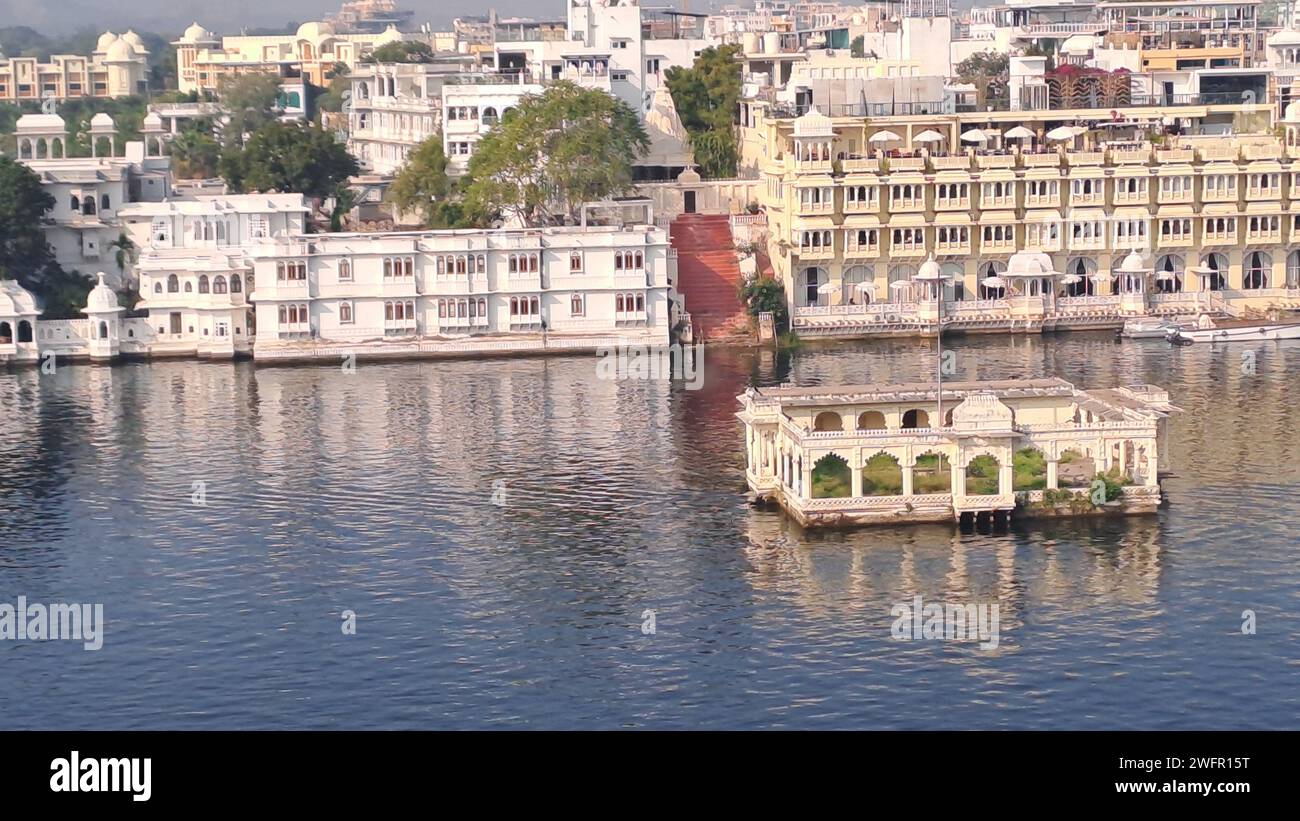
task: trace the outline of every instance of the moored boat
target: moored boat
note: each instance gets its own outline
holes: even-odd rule
[[[1232,342],[1293,339],[1300,338],[1300,321],[1286,321],[1267,320],[1255,321],[1199,322],[1195,327],[1170,329],[1167,337],[1169,341],[1179,345],[1194,342]]]

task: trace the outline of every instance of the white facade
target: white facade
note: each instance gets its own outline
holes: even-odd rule
[[[141,300],[135,308],[149,310],[145,327],[128,327],[122,349],[127,352],[225,357],[251,352],[252,338],[250,293],[253,289],[252,266],[244,251],[273,237],[301,233],[309,210],[301,194],[270,195],[203,195],[190,199],[134,204],[123,209],[119,217],[139,251],[135,267]]]
[[[100,269],[107,271],[111,287],[120,286],[125,272],[115,266],[116,250],[110,247],[123,231],[117,212],[133,200],[158,201],[169,195],[169,158],[161,156],[161,144],[150,134],[143,135],[152,143],[138,142],[125,144],[125,156],[118,156],[115,128],[106,114],[98,114],[91,122],[90,133],[96,143],[106,144],[109,156],[65,157],[66,125],[58,115],[23,115],[17,122],[18,159],[40,177],[44,188],[54,199],[54,207],[48,212],[44,231],[57,261],[63,268],[87,273]],[[147,154],[146,145],[154,146]]]
[[[669,284],[676,265],[665,231],[647,224],[622,228],[602,226],[521,230],[479,230],[376,234],[333,234],[280,237],[251,252],[255,290],[257,359],[299,358],[357,353],[378,355],[453,352],[487,352],[551,348],[588,348],[617,343],[667,344],[669,336]]]
[[[567,39],[535,37],[517,41],[504,40],[499,36],[495,49],[499,69],[521,60],[526,64],[528,74],[535,80],[569,80],[586,87],[599,88],[612,94],[643,115],[651,109],[655,89],[663,82],[663,74],[668,68],[690,66],[699,52],[717,42],[704,37],[702,17],[673,18],[643,11],[637,0],[567,0]]]
[[[352,92],[348,128],[348,149],[365,169],[381,174],[394,174],[403,167],[411,152],[427,139],[440,135],[442,126],[442,88],[447,79],[472,68],[473,58],[458,56],[451,60],[429,64],[383,64],[360,66],[350,74]]]
[[[443,148],[448,161],[447,173],[453,177],[465,174],[476,145],[507,111],[517,107],[521,98],[530,94],[541,94],[544,88],[538,84],[517,82],[518,78],[507,75],[462,75],[459,82],[445,84],[442,88],[442,115]]]

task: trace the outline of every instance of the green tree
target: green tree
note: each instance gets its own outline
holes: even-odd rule
[[[167,144],[167,152],[173,159],[173,171],[177,177],[185,179],[203,179],[217,176],[221,157],[221,146],[211,134],[211,127],[205,127],[205,121],[200,121],[192,124],[181,131]]]
[[[446,172],[447,162],[440,139],[434,136],[422,143],[410,156],[406,164],[388,190],[388,200],[403,213],[416,212],[420,214],[423,225],[428,228],[464,227],[462,213],[455,199],[455,187]]]
[[[735,45],[707,48],[699,54],[690,68],[670,67],[664,76],[679,116],[690,137],[691,145],[702,174],[707,177],[735,177],[737,170],[738,154],[734,128],[734,120],[741,89],[741,70],[736,58],[738,49]]]
[[[42,221],[47,211],[55,206],[54,198],[43,188],[40,178],[26,166],[6,156],[0,156],[0,279],[14,279],[41,298],[47,319],[76,317],[92,285],[88,278],[74,272],[64,271],[57,263],[43,233]]]
[[[366,63],[428,63],[432,61],[433,51],[429,44],[421,41],[400,41],[386,44],[377,48],[361,60]]]
[[[756,318],[763,312],[772,312],[775,329],[778,334],[785,332],[789,326],[789,316],[784,289],[780,283],[769,277],[754,277],[741,287],[740,296],[750,315]]]
[[[857,58],[865,57],[865,41],[863,35],[857,35],[852,41],[850,45],[851,56]]]
[[[115,262],[120,272],[125,272],[127,263],[135,263],[137,254],[137,246],[126,232],[122,231],[117,239],[109,243],[108,247],[115,250]]]
[[[222,176],[238,191],[263,191],[299,192],[312,197],[335,196],[348,177],[358,173],[359,168],[355,160],[333,136],[314,124],[272,122],[264,125],[251,135],[243,147],[228,145],[222,154],[220,165]]]
[[[350,90],[351,82],[346,64],[336,63],[327,75],[328,85],[318,93],[315,99],[315,106],[318,111],[336,113],[342,110],[344,99],[344,92]]]
[[[247,137],[266,125],[277,120],[276,106],[280,95],[280,79],[274,75],[259,72],[235,76],[224,77],[218,84],[218,96],[228,116],[224,129],[226,146],[242,145]]]
[[[502,215],[510,215],[528,224],[554,224],[566,216],[576,220],[582,203],[625,193],[632,189],[632,165],[648,149],[649,139],[635,112],[623,102],[605,92],[564,82],[549,86],[541,95],[528,95],[479,142],[469,166],[470,182],[464,187],[464,211],[478,224],[486,224]]]
[[[1009,65],[1009,55],[997,52],[987,51],[975,53],[958,63],[954,70],[955,76],[963,82],[970,83],[976,87],[981,105],[995,105],[1008,99]]]

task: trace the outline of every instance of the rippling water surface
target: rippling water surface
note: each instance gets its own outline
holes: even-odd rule
[[[877,728],[1294,728],[1300,726],[1300,604],[1298,343],[1259,346],[1254,375],[1243,371],[1239,346],[1171,348],[1159,340],[1116,344],[1104,333],[1040,338],[981,337],[956,341],[960,378],[1059,375],[1085,388],[1154,381],[1183,409],[1169,427],[1165,509],[1147,518],[1018,524],[1010,534],[964,534],[944,525],[805,534],[778,513],[746,507],[736,396],[749,384],[874,382],[923,379],[933,360],[932,343],[908,341],[809,346],[789,354],[709,349],[703,391],[663,383],[597,382],[593,357],[359,365],[355,375],[331,368],[272,368],[184,361],[0,371],[0,602],[103,602],[107,627],[103,649],[89,653],[73,642],[0,642],[0,726],[7,728],[465,728],[472,727]],[[893,640],[890,607],[917,594],[931,600],[1001,602],[1001,644],[995,651],[960,642]],[[1244,609],[1257,613],[1257,635],[1241,634]],[[343,610],[357,613],[356,635],[341,632]],[[644,610],[655,611],[655,634],[641,632]],[[207,505],[193,504],[194,482],[202,482]]]

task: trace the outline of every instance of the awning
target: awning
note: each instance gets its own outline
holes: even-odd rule
[[[1024,222],[1043,223],[1062,221],[1062,217],[1059,211],[1054,209],[1027,209],[1025,213]]]
[[[969,172],[958,170],[943,170],[935,174],[934,181],[940,183],[963,182],[972,182],[972,178]]]
[[[835,186],[837,181],[831,175],[820,175],[816,176],[800,176],[795,183],[795,188],[813,188]]]
[[[1015,170],[1004,168],[984,170],[976,175],[979,181],[995,182],[1000,181],[1013,181],[1017,178]],[[1058,177],[1060,172],[1052,169]]]
[[[934,221],[934,225],[971,225],[973,222],[969,211],[958,211],[954,212],[941,212],[936,214]]]
[[[926,219],[924,214],[899,214],[891,217],[888,223],[888,228],[909,227],[921,227],[926,225]]]
[[[1174,176],[1193,175],[1195,170],[1190,164],[1171,164],[1169,165],[1161,165],[1157,167],[1157,176]]]
[[[834,218],[830,216],[795,216],[793,219],[792,230],[796,232],[807,230],[816,230],[833,229],[838,227],[835,223]]]
[[[1149,219],[1151,215],[1149,208],[1144,206],[1122,206],[1113,209],[1112,216],[1116,218],[1129,219]]]
[[[1026,169],[1024,173],[1024,179],[1029,180],[1063,179],[1059,167],[1055,166],[1031,167]]]
[[[980,215],[979,222],[981,225],[990,224],[1001,224],[1014,225],[1017,221],[1015,213],[1010,211],[987,211]]]
[[[1257,202],[1251,202],[1247,204],[1245,211],[1248,214],[1267,214],[1271,215],[1284,213],[1285,210],[1280,201],[1274,200],[1275,201]]]
[[[1210,203],[1202,206],[1201,216],[1239,216],[1241,213],[1235,203]]]
[[[842,227],[853,230],[871,228],[879,228],[882,224],[878,216],[872,215],[858,215],[846,215],[843,220]]]
[[[1282,165],[1275,160],[1261,160],[1251,162],[1246,166],[1246,173],[1279,173],[1283,171]]]
[[[1164,218],[1194,217],[1196,214],[1194,207],[1190,205],[1163,205],[1158,208],[1157,216]]]

